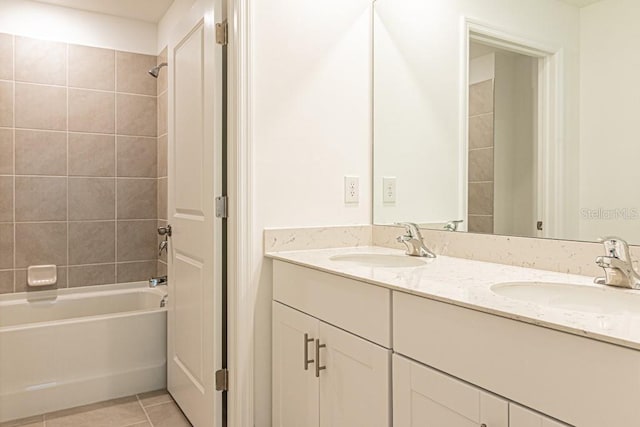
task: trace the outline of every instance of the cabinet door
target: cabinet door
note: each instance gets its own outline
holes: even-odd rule
[[[512,403],[509,406],[509,417],[510,427],[567,427],[568,425],[552,419],[528,409]]]
[[[508,427],[508,402],[495,396],[440,372],[417,363],[398,355],[393,354],[393,407],[394,427],[477,427],[483,424],[492,427]]]
[[[318,336],[318,320],[279,303],[273,301],[273,379],[272,414],[273,420],[273,426],[282,427],[318,426],[319,414],[319,380],[315,377],[314,362],[308,363],[308,369],[305,370],[305,348],[309,360],[313,359],[315,340]],[[310,341],[306,342],[305,333]]]
[[[320,343],[327,346],[320,348],[320,366],[327,367],[320,371],[320,425],[324,427],[359,427],[390,426],[390,350],[384,348],[320,321]]]

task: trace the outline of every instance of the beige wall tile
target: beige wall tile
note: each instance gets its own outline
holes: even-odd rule
[[[166,134],[158,138],[157,168],[157,177],[166,177],[168,173],[168,138]]]
[[[148,70],[156,65],[156,56],[117,51],[116,55],[117,59],[117,92],[150,95],[156,95],[156,79],[148,74]]]
[[[469,215],[493,215],[493,199],[494,193],[493,182],[488,183],[470,183],[468,191],[468,211]]]
[[[146,281],[156,276],[156,271],[157,261],[145,261],[141,262],[137,262],[117,263],[117,283],[124,283],[140,281]]]
[[[493,80],[489,80],[471,85],[469,89],[469,116],[474,116],[480,114],[489,113],[493,112],[494,98]]]
[[[13,82],[0,81],[0,127],[13,127],[14,117],[14,86]]]
[[[469,148],[471,149],[493,147],[494,143],[494,114],[484,114],[472,117],[469,120]]]
[[[156,97],[135,95],[117,94],[117,133],[121,135],[140,136],[156,136],[157,132],[156,118],[157,116],[157,106]]]
[[[130,426],[137,423],[146,421],[147,419],[141,406],[135,397],[127,397],[106,402],[102,402],[82,407],[65,410],[52,414],[46,414],[45,419],[47,427],[79,427],[83,426],[100,427],[111,427]]]
[[[25,292],[30,291],[37,292],[54,289],[63,288],[67,288],[67,268],[63,266],[57,265],[57,281],[55,285],[35,288],[28,286],[27,279],[27,270],[21,269],[15,271],[15,292]]]
[[[67,172],[67,134],[63,132],[16,130],[15,137],[15,173],[25,175],[45,175],[66,176]]]
[[[165,262],[157,260],[156,275],[159,276],[166,276],[167,274],[167,269],[168,271],[167,265]]]
[[[73,87],[113,91],[115,90],[115,52],[112,50],[85,46],[73,45],[69,45],[69,86]]]
[[[69,89],[69,130],[79,132],[106,133],[111,134],[115,132],[115,93],[94,91],[81,89]]]
[[[157,218],[162,219],[168,219],[168,191],[167,187],[168,179],[166,178],[158,179],[158,195]]]
[[[494,181],[494,148],[487,148],[485,149],[478,149],[469,151],[468,177],[469,182],[488,181]]]
[[[164,404],[157,405],[146,408],[147,413],[154,427],[190,427],[191,425],[182,413],[175,403],[166,403]]]
[[[0,34],[0,79],[5,80],[13,80],[13,41],[14,37],[9,34]]]
[[[14,289],[14,273],[13,269],[8,271],[0,271],[0,294],[7,293],[12,293]]]
[[[14,245],[14,223],[0,223],[0,270],[9,269],[13,269]]]
[[[158,115],[157,120],[158,124],[157,135],[165,135],[168,131],[168,96],[167,91],[161,95],[157,98],[158,106]]]
[[[17,176],[15,182],[15,211],[16,221],[65,221],[67,218],[67,177],[25,177]]]
[[[118,219],[153,219],[157,218],[156,209],[156,194],[157,179],[137,179],[117,178],[117,215]]]
[[[14,217],[14,177],[10,176],[0,176],[0,222],[8,222],[13,221]]]
[[[14,220],[14,176],[0,176],[0,222],[10,222]]]
[[[9,129],[0,129],[0,174],[13,174],[14,172],[13,157],[14,159],[13,142],[13,130]]]
[[[117,256],[119,262],[129,261],[154,260],[157,256],[156,237],[157,233],[155,220],[142,220],[140,221],[118,221],[117,226]]]
[[[71,266],[68,269],[68,287],[74,287],[100,285],[116,283],[115,276],[115,264],[101,264],[99,265]]]
[[[117,141],[117,173],[118,177],[144,177],[155,178],[157,175],[157,139],[146,137],[134,137],[118,136]]]
[[[67,89],[63,87],[48,86],[16,83],[15,92],[15,121],[16,127],[20,128],[54,130],[66,130],[67,126]]]
[[[493,216],[480,216],[470,215],[468,218],[468,231],[474,233],[479,233],[492,234],[494,229],[494,221]]]
[[[69,194],[69,201],[68,205],[69,213],[69,220],[115,220],[115,178],[69,178],[68,188]]]
[[[53,264],[60,265],[67,265],[67,224],[62,222],[56,223],[16,223],[16,268],[25,268],[31,265]]]
[[[167,75],[168,77],[168,72],[167,68],[163,68],[160,72],[157,81],[157,94],[159,95],[168,89],[168,82]],[[167,47],[165,47],[157,57],[157,64],[165,63],[168,62],[167,57]]]
[[[69,176],[86,176],[109,177],[115,176],[115,136],[111,135],[101,135],[77,133],[69,133],[69,143],[68,147],[69,155]]]
[[[69,265],[93,264],[98,263],[111,263],[115,261],[115,221],[93,222],[69,222]]]
[[[16,81],[46,84],[66,85],[67,61],[67,44],[17,36],[15,38],[15,77]]]

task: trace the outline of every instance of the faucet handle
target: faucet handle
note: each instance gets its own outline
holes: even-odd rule
[[[597,239],[604,245],[605,249],[605,255],[611,257],[618,258],[627,261],[631,261],[629,245],[624,239],[618,237],[612,236],[604,237]]]
[[[419,228],[417,224],[409,222],[396,222],[395,225],[397,225],[404,226],[407,232],[410,237],[418,238],[422,238]]]

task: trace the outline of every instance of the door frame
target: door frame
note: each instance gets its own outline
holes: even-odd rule
[[[254,427],[254,312],[256,300],[257,267],[263,252],[256,255],[254,246],[259,232],[253,228],[253,150],[251,138],[252,127],[251,116],[251,94],[250,0],[226,0],[228,27],[227,86],[227,187],[229,198],[229,216],[227,220],[227,332],[228,336],[227,349],[230,388],[227,398],[227,426]]]
[[[562,48],[545,44],[520,35],[515,34],[483,21],[463,15],[462,20],[460,86],[459,161],[460,173],[459,198],[460,214],[462,218],[468,218],[468,185],[468,158],[467,153],[469,144],[468,125],[469,73],[469,53],[471,40],[479,41],[485,44],[524,55],[538,58],[538,86],[536,140],[536,151],[535,188],[536,217],[544,223],[543,231],[537,231],[535,236],[540,238],[558,236],[563,227],[564,209],[559,200],[564,200],[564,180],[561,170],[564,154],[563,96],[564,90],[564,53]]]

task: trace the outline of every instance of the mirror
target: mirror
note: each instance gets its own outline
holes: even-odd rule
[[[640,2],[636,0],[376,0],[374,4],[374,197],[373,215],[376,225],[408,220],[430,228],[533,237],[594,241],[604,235],[617,235],[640,245],[640,143],[635,123],[640,112],[640,85],[636,82],[640,60],[639,37]]]

